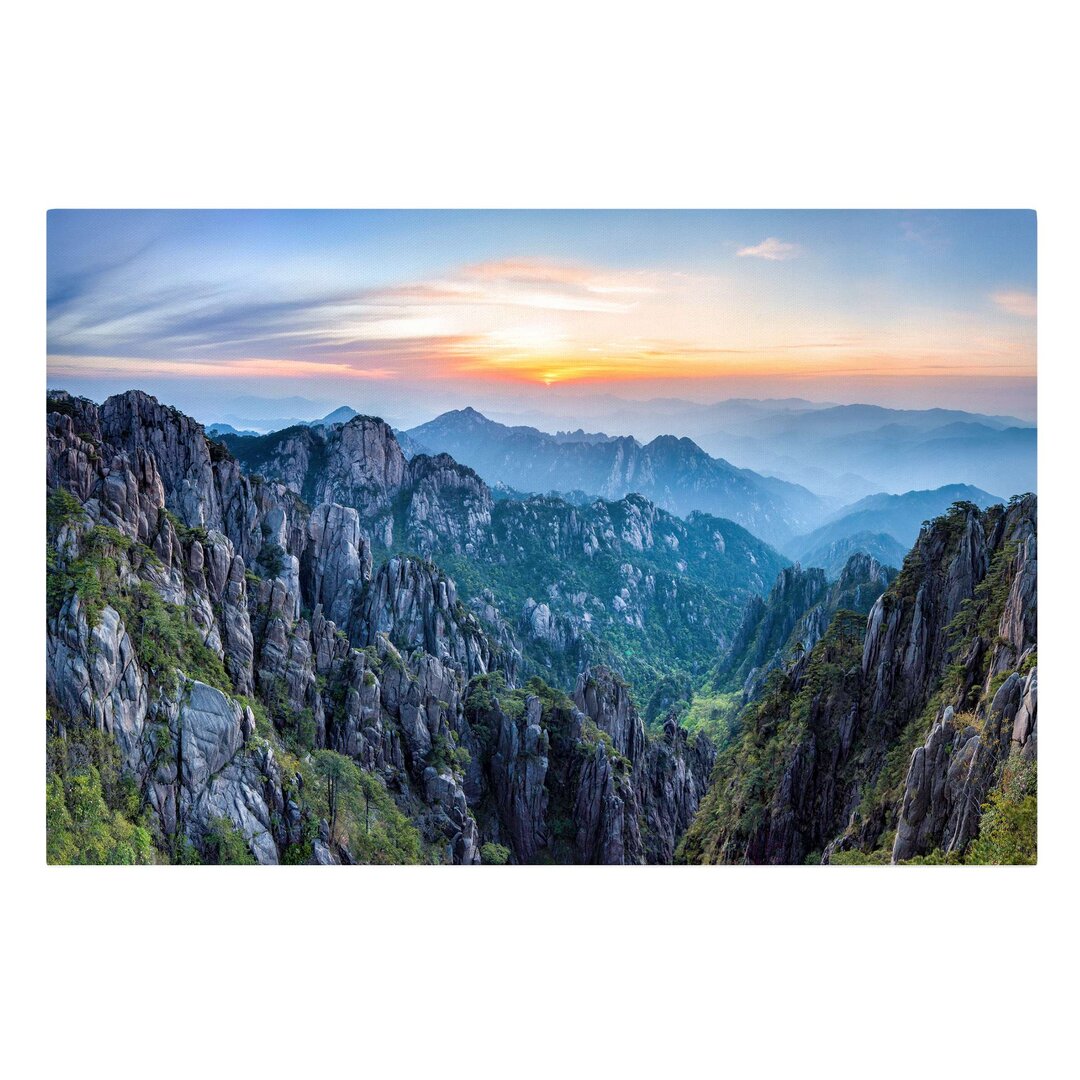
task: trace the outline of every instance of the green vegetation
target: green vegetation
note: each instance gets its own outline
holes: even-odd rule
[[[96,626],[104,609],[106,592],[118,586],[120,575],[120,557],[132,549],[133,542],[115,529],[100,525],[76,533],[76,554],[58,552],[56,546],[59,535],[64,528],[85,526],[89,523],[79,501],[64,489],[55,489],[49,496],[47,503],[46,597],[48,614],[54,618],[72,595],[78,595],[89,627]]]
[[[330,750],[320,750],[311,756],[310,763],[296,761],[297,771],[308,776],[303,789],[311,795],[310,809],[316,818],[325,818],[330,824],[332,839],[347,843],[355,858],[362,863],[389,864],[406,864],[424,862],[425,851],[418,830],[397,807],[381,779],[373,773],[360,769],[352,759]]]
[[[129,587],[119,588],[109,596],[108,600],[121,616],[134,644],[142,668],[158,686],[173,687],[180,673],[230,694],[233,686],[220,657],[207,646],[189,611],[185,608],[167,603],[152,585],[146,582],[140,582]]]
[[[140,664],[158,686],[173,687],[180,672],[229,693],[233,686],[219,656],[207,646],[190,613],[185,608],[165,602],[152,584],[135,577],[140,568],[160,566],[160,561],[152,550],[110,527],[98,524],[78,534],[77,553],[60,554],[54,545],[61,529],[86,521],[79,501],[62,489],[55,489],[49,496],[47,508],[47,611],[54,617],[72,595],[78,595],[89,627],[96,627],[107,604],[118,612],[135,646]]]
[[[208,530],[202,526],[187,526],[173,513],[164,509],[160,509],[160,518],[169,522],[173,527],[181,543],[186,545],[196,540],[204,544],[208,542],[209,537]]]
[[[689,675],[683,672],[676,672],[661,679],[656,683],[642,713],[643,718],[647,726],[654,728],[662,724],[670,712],[674,711],[677,717],[685,714],[694,695],[693,682]]]
[[[736,631],[746,599],[770,586],[786,560],[735,523],[697,513],[684,522],[662,514],[651,520],[652,544],[641,551],[620,536],[635,536],[651,514],[640,497],[576,507],[556,498],[536,496],[523,501],[497,501],[492,512],[493,543],[489,549],[465,555],[448,546],[432,556],[455,582],[463,600],[481,597],[490,589],[503,614],[518,614],[530,598],[548,604],[554,616],[573,620],[575,638],[567,643],[565,627],[557,644],[536,638],[525,642],[527,672],[564,687],[571,687],[583,660],[622,671],[649,724],[663,723],[659,701],[649,708],[650,698],[666,679],[673,682],[660,693],[663,699],[681,682],[698,680],[714,662],[718,641]],[[585,535],[600,537],[600,548],[582,549]],[[404,520],[394,535],[407,536]],[[689,699],[683,691],[670,701]]]
[[[209,827],[205,841],[205,862],[218,865],[254,865],[256,861],[250,851],[244,837],[227,818],[215,817],[210,820]]]
[[[512,854],[509,848],[495,843],[486,843],[482,845],[480,852],[482,865],[504,865],[508,863]]]
[[[1006,763],[1001,782],[991,793],[983,807],[979,835],[966,852],[965,862],[971,864],[1021,864],[1034,865],[1037,861],[1037,768],[1035,762],[1025,762],[1014,759]]]
[[[959,612],[946,629],[955,656],[963,655],[968,644],[977,637],[989,642],[995,640],[1014,574],[1018,547],[1016,543],[1008,543],[996,552],[984,578],[975,589],[973,597],[963,600]],[[979,669],[969,672],[962,665],[956,664],[947,675],[945,689],[948,696],[960,701],[962,706],[973,707],[972,696],[977,695],[986,677],[991,650],[985,650]]]
[[[428,756],[428,764],[434,767],[439,773],[448,770],[461,777],[470,764],[471,758],[467,749],[456,744],[456,733],[451,732],[449,737],[438,735],[432,741],[432,748]]]
[[[731,738],[742,702],[741,694],[734,692],[723,692],[711,693],[704,691],[695,693],[687,709],[680,719],[681,724],[692,734],[703,733],[710,738],[717,747],[723,747]]]
[[[829,856],[829,865],[836,866],[867,865],[888,865],[890,861],[890,851],[882,847],[869,852],[853,849],[836,852]]]
[[[938,847],[926,854],[903,861],[902,865],[1034,865],[1037,861],[1037,767],[1035,762],[1027,762],[1015,757],[1006,762],[1000,782],[995,787],[982,807],[978,836],[962,855],[959,851],[944,852]],[[833,855],[829,861],[834,865],[876,864],[889,862],[892,845],[892,835],[878,848],[871,852],[847,851]]]
[[[274,678],[264,693],[265,699],[265,708],[264,715],[269,719],[284,741],[295,753],[303,754],[315,750],[317,735],[317,727],[313,710],[309,705],[298,709],[289,700],[288,684],[284,678],[279,676]]]
[[[155,846],[148,815],[132,780],[121,773],[114,741],[110,736],[93,728],[68,725],[65,738],[51,737],[47,745],[46,810],[46,857],[49,864],[148,864],[167,860]]]
[[[768,679],[762,698],[743,713],[727,746],[718,756],[710,787],[675,857],[690,862],[743,862],[767,834],[773,797],[792,762],[812,741],[817,753],[828,759],[839,738],[837,718],[846,714],[858,700],[864,616],[854,612],[839,611],[799,673],[774,672]],[[808,850],[829,838],[819,837],[816,844],[807,843]]]
[[[271,578],[277,578],[283,572],[285,564],[285,552],[277,543],[267,542],[262,547],[257,559],[258,566],[263,570],[266,577]]]

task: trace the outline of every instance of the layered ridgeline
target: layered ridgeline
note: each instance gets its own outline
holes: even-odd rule
[[[1004,500],[970,485],[952,484],[931,490],[909,491],[902,494],[878,493],[864,498],[831,514],[819,527],[808,534],[792,538],[784,547],[785,552],[805,565],[823,567],[834,578],[850,553],[861,551],[888,565],[899,566],[907,552],[915,542],[924,523],[944,513],[956,502],[970,502],[984,509]]]
[[[923,529],[898,576],[874,605],[868,618],[841,609],[817,644],[769,676],[760,698],[741,713],[737,732],[718,760],[711,786],[679,851],[684,861],[761,863],[930,861],[1029,862],[1035,858],[1037,708],[1036,639],[1036,498],[1029,495],[985,510],[962,502]]]
[[[377,564],[403,551],[433,560],[453,579],[463,604],[481,619],[488,633],[521,659],[521,676],[541,675],[568,692],[586,666],[600,664],[619,669],[644,701],[657,681],[676,671],[697,678],[704,674],[738,628],[746,602],[768,590],[786,560],[736,523],[697,512],[682,520],[638,495],[579,503],[556,497],[497,497],[473,470],[444,454],[406,456],[392,432],[381,420],[360,416],[343,426],[293,428],[258,438],[228,438],[223,441],[248,473],[281,485],[310,505],[340,503],[358,509],[369,554]],[[332,617],[344,626],[350,616],[338,608]]]
[[[47,651],[47,855],[52,862],[154,862],[669,861],[702,796],[714,756],[708,739],[690,740],[672,721],[650,736],[619,677],[598,666],[579,674],[567,695],[535,679],[520,687],[524,662],[511,630],[490,601],[484,619],[460,601],[451,578],[421,554],[374,558],[404,535],[422,551],[468,554],[491,524],[492,500],[476,476],[447,458],[424,458],[408,465],[385,425],[368,419],[287,436],[281,454],[268,455],[263,476],[251,475],[197,423],[140,392],[128,392],[98,405],[57,392],[48,396]],[[672,551],[680,534],[631,503],[601,536],[586,530],[574,542],[640,553],[653,546]],[[709,534],[713,552],[728,545],[766,581],[776,556],[726,522],[724,537]]]
[[[807,488],[733,466],[709,455],[687,437],[659,436],[644,446],[630,436],[612,436],[580,432],[549,434],[530,427],[510,427],[494,422],[471,408],[449,412],[408,432],[411,445],[449,454],[474,469],[490,484],[501,483],[521,492],[582,491],[599,498],[616,499],[637,492],[666,510],[684,517],[697,510],[733,520],[773,545],[810,529],[821,519],[826,506]]]

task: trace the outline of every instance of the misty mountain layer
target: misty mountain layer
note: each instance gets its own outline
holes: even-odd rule
[[[501,483],[525,492],[579,490],[604,499],[617,499],[631,493],[642,494],[662,508],[683,516],[696,510],[731,519],[774,545],[816,524],[825,509],[820,499],[804,488],[730,465],[727,461],[710,457],[689,439],[660,435],[644,446],[630,436],[616,437],[578,432],[552,435],[527,427],[510,428],[487,419],[471,408],[448,413],[407,433],[419,445],[447,453],[476,470],[489,483]]]

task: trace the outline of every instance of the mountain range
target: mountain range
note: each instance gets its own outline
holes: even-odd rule
[[[734,399],[708,404],[671,398],[637,402],[611,398],[582,398],[567,402],[564,412],[552,404],[543,412],[495,415],[506,423],[577,426],[582,422],[647,440],[666,433],[690,437],[707,453],[747,468],[805,486],[823,497],[848,503],[866,495],[963,483],[1008,495],[1036,490],[1036,430],[1034,422],[1010,416],[981,414],[949,409],[897,409],[865,404],[835,405],[795,399]]]
[[[547,493],[582,506],[597,498],[616,499],[632,492],[645,494],[654,504],[682,516],[699,510],[733,519],[806,566],[821,566],[834,581],[852,553],[867,553],[885,565],[898,566],[915,539],[922,522],[945,511],[955,500],[968,500],[983,508],[1001,499],[969,484],[948,484],[936,489],[895,493],[876,492],[845,506],[796,486],[711,457],[689,439],[660,435],[644,446],[634,438],[578,429],[550,433],[526,426],[511,427],[492,421],[473,408],[451,411],[408,431],[393,431],[406,457],[444,452],[475,469],[489,484],[495,497],[523,498],[527,493]],[[969,415],[951,410],[903,411],[870,406],[817,406],[795,399],[782,402],[729,401],[703,408],[736,430],[746,426],[779,439],[789,436],[796,416],[804,434],[828,434],[830,438],[864,438],[868,427],[888,421],[878,432],[958,432],[973,427],[961,419]],[[321,419],[291,426],[330,426],[356,414],[346,406]],[[982,430],[1004,434],[1014,430],[1008,417],[986,417]],[[213,425],[206,430],[213,435],[254,435]],[[247,451],[232,443],[239,456],[258,454],[256,442]]]
[[[764,593],[787,560],[737,523],[695,511],[682,520],[636,493],[612,500],[568,501],[558,496],[496,495],[473,470],[445,454],[406,456],[389,426],[377,418],[357,417],[347,425],[296,427],[256,438],[227,437],[222,441],[247,470],[283,486],[313,506],[330,500],[362,509],[374,558],[407,551],[432,559],[452,574],[462,599],[481,613],[498,635],[517,634],[516,652],[523,653],[524,670],[569,684],[590,663],[616,664],[638,691],[680,664],[692,672],[704,671],[738,625],[743,605],[750,596]]]
[[[356,410],[345,404],[332,410],[325,415],[316,419],[306,420],[295,416],[284,418],[279,415],[264,416],[255,418],[230,416],[231,422],[216,422],[206,426],[207,433],[216,437],[224,435],[245,435],[252,436],[296,426],[317,426],[346,422],[358,414]],[[271,404],[288,405],[314,405],[301,397],[276,403],[271,399],[266,399],[263,408]],[[251,406],[264,399],[241,399],[241,408],[245,400]]]
[[[47,396],[47,854],[50,862],[363,862],[548,863],[1033,861],[1036,784],[1036,497],[983,508],[964,498],[922,527],[898,574],[856,551],[831,584],[822,570],[797,568],[741,523],[698,510],[679,516],[636,491],[601,500],[493,490],[477,471],[445,453],[404,452],[389,425],[372,416],[215,440],[193,419],[136,390],[96,403],[56,391]],[[674,458],[701,474],[708,497],[754,499],[743,515],[764,514],[765,488],[691,445]],[[668,467],[666,439],[654,453],[635,457],[635,477]],[[542,450],[618,445],[572,432]],[[698,722],[708,708],[724,715],[713,727]],[[856,511],[896,514],[893,503]]]
[[[490,420],[472,408],[449,412],[406,433],[413,445],[449,454],[475,469],[489,483],[501,483],[522,491],[540,492],[578,489],[601,498],[616,499],[632,492],[642,494],[666,510],[683,516],[697,510],[732,519],[774,545],[808,528],[822,516],[823,502],[806,488],[732,466],[729,462],[711,457],[689,439],[663,435],[644,445],[632,437],[579,431],[550,434],[528,427],[508,427]]]
[[[982,509],[1004,500],[972,486],[955,484],[927,491],[911,491],[896,495],[881,493],[866,497],[827,516],[822,524],[811,532],[791,539],[783,547],[787,554],[808,566],[835,567],[836,561],[845,550],[857,549],[884,559],[890,565],[899,566],[903,556],[915,542],[924,522],[945,513],[954,502],[969,502]]]

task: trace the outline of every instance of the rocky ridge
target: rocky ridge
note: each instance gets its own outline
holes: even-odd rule
[[[841,609],[867,614],[897,573],[864,553],[855,553],[848,558],[836,581],[829,583],[824,570],[812,567],[805,569],[798,565],[781,570],[768,597],[752,599],[747,606],[742,623],[730,646],[711,674],[712,685],[718,690],[740,691],[744,704],[758,697],[770,672],[780,669],[794,657],[810,651],[824,634],[834,614]]]
[[[358,417],[346,424],[317,429],[295,428],[259,438],[226,438],[249,474],[265,477],[306,500],[329,500],[358,508],[378,562],[406,551],[435,562],[456,581],[464,605],[480,616],[488,633],[522,656],[521,675],[538,674],[568,690],[588,664],[616,665],[643,697],[650,683],[671,667],[689,664],[704,672],[716,651],[727,645],[747,600],[766,591],[785,560],[736,523],[698,513],[681,520],[640,495],[628,495],[615,502],[591,499],[580,506],[556,496],[497,497],[475,472],[445,454],[405,456],[388,427],[376,418]]]
[[[262,474],[248,472],[194,421],[134,390],[98,405],[58,392],[48,396],[49,596],[47,629],[49,726],[56,753],[75,769],[88,731],[108,736],[162,858],[219,858],[234,838],[258,862],[447,861],[474,863],[506,846],[514,862],[539,858],[555,825],[544,817],[537,777],[551,715],[563,716],[548,799],[566,812],[557,828],[583,836],[571,849],[575,861],[661,861],[670,855],[705,786],[712,751],[673,730],[651,740],[614,691],[582,708],[531,704],[552,691],[537,682],[522,725],[514,714],[519,666],[512,630],[494,605],[460,602],[453,580],[422,556],[396,556],[377,564],[373,556],[399,528],[464,553],[488,520],[490,492],[446,456],[405,459],[385,424],[361,417],[344,424],[285,433]],[[489,714],[501,717],[491,743],[480,739],[470,721],[470,686],[491,683]],[[339,784],[353,784],[364,816],[345,829],[336,811]],[[623,828],[612,831],[607,801],[621,801]]]
[[[983,510],[962,502],[924,528],[899,575],[874,604],[867,618],[840,610],[819,643],[773,677],[759,702],[744,713],[738,735],[718,759],[711,788],[683,842],[681,856],[689,861],[754,862],[955,861],[984,851],[993,840],[980,834],[986,806],[1020,788],[1015,805],[1033,808],[1037,729],[1035,496]]]

